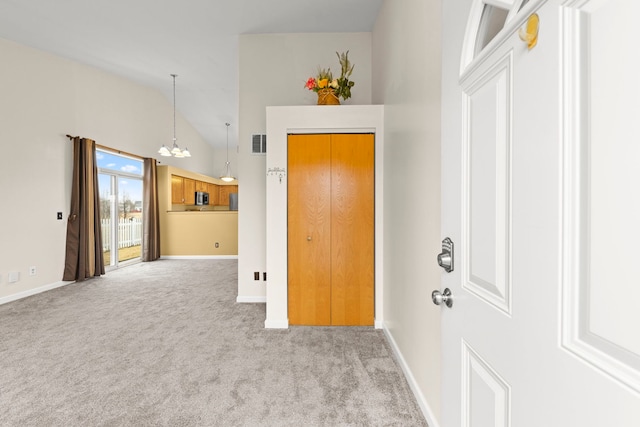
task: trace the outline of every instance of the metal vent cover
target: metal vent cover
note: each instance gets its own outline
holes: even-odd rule
[[[252,154],[266,154],[266,134],[253,134],[252,137]]]

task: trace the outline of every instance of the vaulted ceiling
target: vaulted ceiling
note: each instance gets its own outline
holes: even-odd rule
[[[367,32],[372,30],[382,0],[179,0],[0,0],[0,37],[33,47],[107,71],[159,90],[172,102],[172,73],[176,73],[177,108],[212,146],[224,148],[226,135],[225,122],[238,123],[238,38],[240,34],[330,32]]]

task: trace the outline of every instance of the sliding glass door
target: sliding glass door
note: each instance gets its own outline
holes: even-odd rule
[[[131,262],[138,261],[141,256],[142,230],[142,218],[144,214],[142,208],[143,180],[142,182],[143,164],[140,160],[102,150],[97,150],[98,175],[100,196],[100,206],[104,259],[105,267],[116,267],[121,263],[127,261]]]

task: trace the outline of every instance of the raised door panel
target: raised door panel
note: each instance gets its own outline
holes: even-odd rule
[[[184,203],[187,205],[194,205],[195,201],[196,181],[192,179],[188,178],[183,178],[184,198]]]
[[[483,426],[506,427],[510,425],[511,393],[511,388],[505,381],[467,342],[463,340],[462,359],[463,376],[462,387],[462,408],[463,426],[470,426],[477,425]]]
[[[183,204],[184,202],[183,178],[175,175],[171,175],[171,200],[172,204]]]
[[[465,204],[466,208],[465,241],[467,263],[463,287],[484,301],[507,313],[511,312],[510,236],[511,224],[511,175],[511,151],[510,128],[512,107],[511,102],[511,69],[512,57],[509,55],[498,61],[487,72],[465,88],[466,96],[464,100],[468,114],[464,117],[466,161]]]
[[[334,134],[331,140],[331,278],[332,288],[331,295],[332,325],[373,325],[374,321],[374,159],[374,134]]]
[[[288,312],[290,325],[331,325],[331,233],[331,193],[330,158],[331,151],[330,135],[290,135],[288,139]]]
[[[569,29],[572,36],[567,51],[576,53],[567,58],[565,82],[582,82],[570,86],[566,115],[573,131],[567,134],[567,145],[571,153],[567,183],[568,196],[565,200],[566,223],[569,231],[566,235],[566,272],[563,345],[583,359],[591,363],[636,392],[640,394],[640,337],[637,328],[640,318],[640,287],[637,279],[640,274],[640,265],[637,261],[637,243],[640,239],[640,195],[634,188],[640,180],[640,170],[637,166],[640,155],[640,146],[637,142],[639,106],[637,101],[640,91],[633,73],[620,70],[633,70],[637,63],[637,54],[626,54],[637,50],[634,40],[628,34],[640,12],[640,4],[624,0],[573,2],[566,13],[571,23]]]

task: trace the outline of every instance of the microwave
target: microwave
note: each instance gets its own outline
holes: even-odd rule
[[[209,194],[210,193],[197,191],[196,193],[195,191],[195,204],[199,206],[205,205],[209,205]]]

